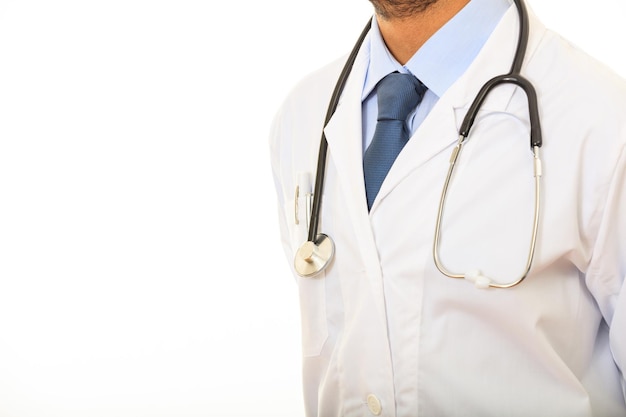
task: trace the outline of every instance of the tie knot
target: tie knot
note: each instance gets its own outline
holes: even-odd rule
[[[395,72],[388,75],[380,81],[377,87],[378,107],[378,120],[398,120],[405,121],[410,113],[418,105],[427,89],[416,77],[410,74],[403,74]]]

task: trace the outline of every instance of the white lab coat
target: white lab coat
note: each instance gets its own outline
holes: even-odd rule
[[[327,417],[371,416],[619,416],[626,415],[623,372],[626,368],[626,175],[626,87],[622,80],[542,26],[532,14],[530,38],[523,73],[537,89],[543,134],[543,203],[536,254],[530,277],[513,289],[478,289],[466,281],[447,278],[437,271],[431,256],[436,213],[451,151],[458,138],[457,130],[472,99],[485,81],[509,70],[516,46],[518,25],[515,7],[510,8],[470,68],[444,95],[398,157],[368,214],[363,183],[360,95],[368,59],[366,47],[361,50],[334,116],[325,128],[329,149],[319,231],[330,235],[336,243],[336,258],[321,278],[297,278],[302,312],[304,390],[307,415]],[[498,281],[511,281],[523,271],[530,241],[534,188],[526,98],[519,88],[503,85],[488,96],[461,157],[450,190],[443,225],[441,258],[450,270],[462,272],[477,268]],[[271,137],[272,161],[279,201],[282,238],[289,262],[307,235],[304,189],[294,201],[296,185],[304,186],[302,172],[314,179],[321,131],[329,98],[344,60],[338,61],[307,78],[294,89],[277,115]],[[295,205],[299,207],[299,225],[295,218]]]

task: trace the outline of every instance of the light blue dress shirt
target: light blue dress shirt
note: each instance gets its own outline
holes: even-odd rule
[[[427,41],[403,67],[387,49],[375,19],[373,19],[369,40],[370,58],[362,94],[363,152],[371,142],[376,124],[378,108],[375,88],[379,81],[391,72],[410,73],[416,76],[428,89],[421,103],[413,113],[409,115],[407,122],[411,133],[415,131],[448,88],[463,74],[477,55],[506,11],[511,5],[510,0],[472,0]]]

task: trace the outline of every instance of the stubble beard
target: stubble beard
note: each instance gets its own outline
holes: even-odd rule
[[[373,5],[377,15],[386,20],[407,18],[423,12],[427,10],[431,6],[439,0],[369,0]]]

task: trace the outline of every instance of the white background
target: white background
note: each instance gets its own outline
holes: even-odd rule
[[[270,120],[283,97],[301,76],[348,51],[372,11],[367,0],[196,1],[192,0],[0,0],[0,417],[95,416],[301,416],[299,324],[296,290],[280,247],[267,145]],[[533,0],[531,5],[544,22],[626,76],[625,28],[626,4],[623,0]]]

